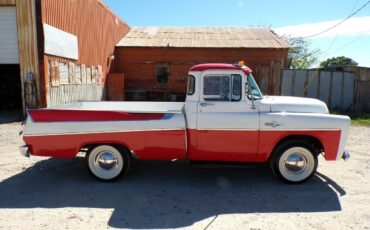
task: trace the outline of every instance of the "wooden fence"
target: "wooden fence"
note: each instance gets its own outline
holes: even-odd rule
[[[280,94],[281,74],[282,64],[278,62],[274,63],[270,63],[272,64],[269,66],[257,66],[255,72],[254,70],[253,75],[257,82],[263,94],[268,95],[278,95]]]
[[[288,96],[301,96],[320,99],[326,103],[331,110],[340,111],[349,111],[352,109],[354,98],[354,89],[355,81],[354,74],[350,72],[340,71],[331,71],[309,70],[301,70],[283,69],[281,72],[281,95]]]
[[[47,96],[48,101],[47,106],[50,107],[66,104],[79,101],[99,101],[103,99],[104,95],[102,82],[102,70],[101,66],[87,66],[83,64],[78,64],[71,62],[48,61],[48,72],[50,84],[49,85],[49,90]]]
[[[370,113],[370,81],[356,81],[355,84],[355,91],[356,93],[354,99],[353,111],[356,112],[362,112]]]
[[[103,97],[103,88],[96,84],[84,84],[86,85],[81,84],[79,85],[75,84],[71,85],[71,84],[66,85],[52,86],[50,89],[50,106],[52,107],[79,101],[100,101]]]

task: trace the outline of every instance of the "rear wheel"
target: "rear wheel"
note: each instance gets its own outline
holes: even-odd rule
[[[100,180],[107,181],[112,181],[116,180],[125,174],[128,170],[130,165],[131,159],[129,154],[127,150],[123,148],[119,148],[109,145],[100,145],[93,148],[87,155],[86,159],[88,168],[91,174],[95,177]]]
[[[302,183],[306,181],[312,177],[316,171],[318,166],[318,161],[317,156],[311,146],[304,142],[296,141],[291,141],[283,144],[277,147],[274,152],[271,158],[270,163],[271,168],[273,172],[279,179],[285,183],[294,184]]]

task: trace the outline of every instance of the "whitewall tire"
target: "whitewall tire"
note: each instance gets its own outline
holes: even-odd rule
[[[302,183],[306,181],[312,177],[317,170],[318,162],[317,156],[314,151],[309,144],[303,142],[295,141],[291,141],[279,146],[274,152],[272,157],[270,161],[270,165],[274,174],[283,182],[293,184]]]
[[[112,181],[118,179],[128,171],[130,164],[130,156],[124,148],[119,148],[109,145],[100,145],[93,148],[87,155],[86,159],[88,168],[91,174],[98,179],[105,181]]]

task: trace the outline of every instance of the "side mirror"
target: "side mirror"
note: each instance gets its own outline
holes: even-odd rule
[[[247,98],[252,101],[253,104],[254,98],[251,94],[251,90],[248,82],[246,82],[245,86],[245,90]]]

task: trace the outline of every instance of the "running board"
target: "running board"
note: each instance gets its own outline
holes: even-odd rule
[[[189,164],[191,167],[202,168],[254,168],[262,165],[264,164],[258,163],[249,163],[231,162],[219,162],[201,161],[190,161]]]

